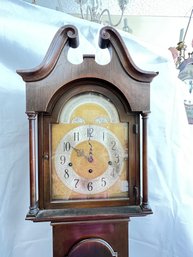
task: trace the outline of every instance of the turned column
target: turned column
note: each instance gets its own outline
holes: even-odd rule
[[[147,125],[148,115],[147,113],[143,113],[142,116],[142,127],[143,131],[142,152],[142,157],[143,155],[142,161],[143,167],[142,172],[143,180],[142,185],[143,183],[143,203],[142,201],[143,208],[148,208],[148,154],[147,137]]]
[[[30,179],[30,200],[29,215],[34,215],[37,211],[37,205],[36,186],[36,117],[37,117],[35,112],[27,112],[29,123],[29,161],[30,161],[29,165]]]

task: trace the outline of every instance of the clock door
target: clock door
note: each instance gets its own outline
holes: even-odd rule
[[[50,138],[48,145],[44,145],[44,150],[43,157],[48,152],[49,158],[45,159],[43,167],[45,176],[42,179],[43,187],[45,191],[41,192],[44,196],[46,207],[53,208],[60,208],[76,204],[77,207],[86,207],[87,205],[95,207],[99,206],[106,206],[107,203],[112,206],[116,206],[136,204],[139,199],[136,199],[135,188],[139,186],[139,168],[136,162],[139,158],[139,135],[134,128],[139,127],[139,120],[138,115],[131,115],[123,116],[114,103],[118,102],[119,110],[124,108],[118,97],[107,91],[110,98],[98,92],[94,93],[90,90],[88,85],[86,92],[67,97],[67,101],[61,100],[53,111],[51,116],[45,115],[43,117],[44,123],[43,138]]]

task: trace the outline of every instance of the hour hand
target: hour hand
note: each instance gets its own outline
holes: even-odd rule
[[[92,162],[91,157],[93,156],[88,155],[90,156],[85,155],[84,150],[82,149],[78,149],[72,146],[73,150],[76,152],[78,157],[84,157],[87,161]]]
[[[85,153],[83,149],[78,149],[72,146],[73,150],[76,152],[78,157],[83,157],[89,162],[93,162],[93,158],[91,152],[89,152],[89,156],[85,155]]]
[[[82,157],[82,156],[86,157],[84,153],[84,150],[82,149],[78,149],[72,146],[72,147],[75,151],[76,152],[78,157]]]

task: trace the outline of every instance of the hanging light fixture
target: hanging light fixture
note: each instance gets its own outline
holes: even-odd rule
[[[118,4],[121,12],[120,16],[117,22],[113,23],[111,15],[109,9],[105,8],[104,10],[102,7],[102,1],[100,0],[75,0],[79,5],[80,9],[80,13],[83,20],[84,19],[99,23],[103,23],[108,24],[111,26],[115,27],[119,26],[123,18],[126,7],[129,2],[129,0],[118,0]],[[105,16],[105,20],[104,18]]]
[[[180,34],[180,40],[178,44],[177,45],[176,49],[177,49],[179,53],[178,58],[176,64],[177,68],[181,69],[180,68],[180,66],[184,61],[193,57],[193,52],[187,54],[187,44],[186,46],[185,41],[189,28],[193,14],[193,9],[192,9],[189,19],[186,29],[185,33],[184,34],[184,29],[181,29]],[[193,48],[193,45],[192,46]],[[189,56],[186,56],[187,55]]]
[[[79,5],[81,18],[87,20],[106,25],[108,24],[109,25],[115,27],[119,26],[123,20],[123,21],[123,25],[122,30],[127,32],[132,33],[132,29],[128,26],[128,20],[125,16],[124,21],[123,19],[124,15],[125,10],[128,4],[131,0],[117,0],[118,5],[120,9],[120,16],[118,20],[119,21],[113,22],[112,20],[112,16],[109,9],[105,7],[103,10],[103,5],[104,1],[100,0],[75,0],[75,2],[71,3],[73,7],[74,3],[76,3]],[[64,11],[63,4],[63,0],[57,0],[58,5],[55,9],[63,12]],[[37,4],[38,0],[32,0],[32,4]],[[116,1],[113,1],[114,4]],[[111,0],[111,5],[112,3],[112,1]]]
[[[177,46],[176,49],[179,53],[177,58],[176,61],[176,66],[179,70],[179,74],[178,77],[185,83],[187,91],[186,98],[184,101],[184,103],[188,120],[189,124],[193,124],[193,51],[187,53],[187,47],[185,43],[185,41],[189,28],[193,13],[193,8],[192,10],[189,19],[186,29],[185,34],[182,28],[180,34],[180,41]],[[193,46],[193,39],[192,41],[192,48]]]

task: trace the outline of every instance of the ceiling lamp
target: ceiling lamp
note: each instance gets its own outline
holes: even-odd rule
[[[83,20],[84,19],[99,23],[106,24],[111,25],[109,26],[117,27],[121,22],[123,18],[124,14],[124,12],[129,1],[130,0],[119,0],[117,1],[121,12],[119,19],[117,22],[113,22],[112,19],[109,9],[105,8],[104,10],[102,7],[102,1],[100,0],[75,0],[79,5],[80,9],[80,13]],[[124,21],[124,26],[125,28],[126,24]],[[126,26],[125,30],[127,31],[128,29]]]
[[[176,49],[177,49],[179,53],[176,64],[177,68],[181,69],[180,68],[180,64],[181,65],[184,60],[185,62],[185,60],[193,57],[193,52],[189,53],[188,52],[188,56],[186,56],[187,45],[185,43],[186,36],[188,32],[189,28],[193,13],[193,9],[192,9],[189,19],[186,29],[185,33],[184,34],[184,29],[181,29],[180,34],[180,40],[178,44],[177,45]],[[192,46],[193,48],[193,45]]]
[[[187,52],[187,47],[185,43],[186,36],[189,28],[193,13],[193,9],[192,9],[186,29],[185,33],[183,33],[184,31],[185,30],[181,29],[180,34],[180,41],[177,46],[176,49],[178,52],[178,56],[176,60],[176,66],[179,70],[179,74],[178,77],[184,82],[186,86],[187,92],[184,102],[185,107],[188,120],[189,124],[193,124],[193,51],[188,53]],[[192,41],[192,48],[193,46],[193,39]]]

